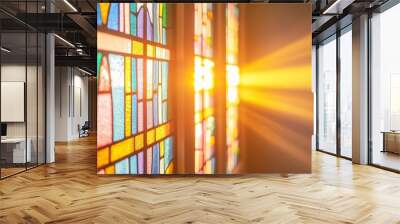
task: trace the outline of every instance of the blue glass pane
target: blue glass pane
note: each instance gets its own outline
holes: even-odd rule
[[[159,124],[158,117],[158,96],[156,93],[153,97],[153,114],[154,122],[154,126],[157,126]]]
[[[162,44],[166,45],[167,41],[166,36],[166,29],[164,28],[162,28],[162,40],[163,38]]]
[[[124,58],[125,57],[113,54],[109,55],[110,68],[111,78],[112,76],[111,85],[112,89],[113,111],[113,138],[115,142],[124,138],[124,107],[125,109],[124,102]]]
[[[132,71],[132,91],[135,92],[137,91],[137,65],[136,67],[137,63],[136,58],[132,58],[132,63],[131,67]]]
[[[135,156],[130,157],[130,173],[133,174],[137,174],[137,155],[133,155]]]
[[[170,162],[171,160],[172,162],[172,137],[167,137],[169,138],[165,139],[164,154],[165,169],[166,168],[167,168]]]
[[[102,20],[100,8],[100,4],[97,4],[97,25],[101,25],[102,24]]]
[[[132,95],[132,134],[136,134],[137,132],[137,119],[138,115],[137,108],[137,97],[136,95]]]
[[[159,69],[158,71],[160,64],[160,62],[155,60],[153,64],[154,65],[153,72],[153,88],[156,92],[157,91],[158,85]]]
[[[158,174],[159,172],[159,144],[155,144],[153,147],[153,154],[152,169],[152,173],[154,174]]]
[[[160,122],[164,123],[167,122],[167,103],[165,102],[163,102],[162,105],[163,106],[162,111],[162,121]]]
[[[119,25],[118,27],[119,15],[119,4],[117,3],[111,3],[110,8],[108,19],[108,22],[107,27],[110,29],[118,31]]]
[[[125,159],[121,161],[116,163],[115,166],[115,174],[129,174],[129,160],[127,159]]]

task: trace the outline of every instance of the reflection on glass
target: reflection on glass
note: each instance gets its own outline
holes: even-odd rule
[[[372,127],[372,163],[393,169],[400,170],[400,100],[400,66],[398,54],[400,51],[400,31],[396,28],[400,19],[400,5],[397,5],[380,14],[376,14],[372,19],[372,56],[371,105],[372,111],[371,115]]]
[[[26,133],[25,104],[26,78],[26,33],[9,33],[2,33],[1,38],[1,47],[8,50],[1,50],[2,57],[1,58],[1,114],[2,133],[1,146],[1,176],[5,177],[25,170],[26,162],[31,162],[31,158],[32,152],[30,146],[31,141],[26,141]]]
[[[45,57],[45,35],[25,25],[14,21],[16,23],[3,23],[0,30],[1,34],[1,56],[0,60],[1,72],[1,115],[2,137],[0,148],[0,177],[2,178],[36,166],[45,162],[45,81],[44,73]],[[19,1],[0,1],[0,7],[5,7],[11,12],[18,12],[21,17],[25,13],[40,13],[44,11],[45,0],[28,1]],[[4,14],[0,13],[1,20],[16,20]]]
[[[352,34],[351,29],[345,33],[341,35],[340,40],[340,98],[340,107],[341,135],[341,155],[350,158],[352,157]]]
[[[38,104],[37,107],[38,111],[37,112],[38,118],[37,127],[38,131],[37,140],[37,161],[39,165],[45,163],[46,154],[45,147],[45,81],[46,81],[45,77],[45,73],[44,69],[46,57],[45,46],[45,36],[43,33],[39,33],[38,38],[38,65],[37,89],[38,93],[37,100]]]
[[[38,80],[38,65],[37,67],[38,59],[38,51],[37,47],[38,36],[36,32],[27,32],[27,50],[28,57],[26,74],[27,82],[26,88],[27,93],[26,97],[27,107],[26,106],[27,114],[27,150],[31,151],[28,155],[31,157],[27,162],[27,168],[33,167],[37,165],[38,154],[37,123],[38,114],[37,113],[38,99],[37,101],[38,94],[38,90],[37,86]]]
[[[320,45],[318,49],[318,93],[319,91],[318,100],[318,120],[318,149],[332,153],[336,153],[336,41],[335,37],[331,37],[329,41]]]

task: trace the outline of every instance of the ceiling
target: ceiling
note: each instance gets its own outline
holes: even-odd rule
[[[47,0],[47,5],[45,0],[0,0],[0,27],[2,31],[2,45],[14,50],[8,55],[10,59],[32,54],[43,47],[42,43],[37,44],[34,35],[27,34],[25,39],[25,35],[17,34],[23,32],[55,32],[58,36],[55,40],[56,65],[62,66],[71,65],[80,67],[95,74],[96,68],[96,8],[97,0]],[[291,3],[312,3],[312,23],[313,39],[314,43],[340,28],[337,24],[344,25],[351,22],[351,17],[384,4],[387,0],[250,0],[250,2]]]
[[[56,66],[76,66],[88,71],[94,75],[96,70],[96,8],[97,0],[47,0],[47,5],[45,0],[0,0],[0,27],[2,31],[2,45],[12,50],[7,56],[15,61],[17,58],[24,59],[27,54],[29,59],[36,55],[36,51],[42,49],[44,44],[37,44],[36,35],[45,32],[56,33],[55,44]],[[27,33],[22,36],[21,33]]]
[[[352,23],[352,18],[368,11],[372,11],[390,0],[312,0],[313,15],[312,18],[312,25],[313,43],[317,43],[324,39],[333,34],[337,31]]]

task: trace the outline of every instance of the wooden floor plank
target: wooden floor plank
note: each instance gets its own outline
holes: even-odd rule
[[[243,175],[232,177],[178,177],[156,178],[122,176],[104,177],[96,176],[96,138],[91,137],[66,144],[56,144],[56,163],[40,167],[0,181],[0,223],[400,223],[400,175],[368,166],[353,165],[351,162],[318,152],[313,152],[313,174],[283,175],[274,174],[256,175]]]

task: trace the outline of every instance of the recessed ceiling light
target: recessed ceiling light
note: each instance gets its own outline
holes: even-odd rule
[[[75,45],[74,45],[70,42],[60,36],[56,34],[53,35],[58,38],[58,39],[62,41],[66,44],[73,48],[75,48]]]
[[[78,67],[78,71],[79,70],[84,73],[90,76],[93,75],[91,73],[85,70]]]
[[[68,5],[74,12],[78,12],[78,11],[68,0],[64,0],[64,3]]]
[[[1,47],[1,49],[0,47],[1,51],[3,51],[7,53],[10,53],[12,51],[4,47]]]

